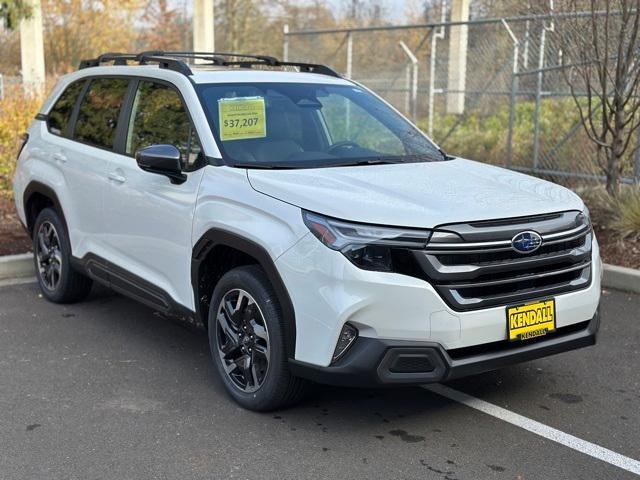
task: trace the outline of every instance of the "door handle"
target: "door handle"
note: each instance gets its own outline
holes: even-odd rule
[[[67,160],[66,156],[60,153],[54,153],[52,156],[53,160],[56,162],[63,164],[67,162]]]
[[[108,178],[113,181],[119,183],[123,183],[126,181],[126,177],[124,177],[124,176],[114,172],[108,174]]]

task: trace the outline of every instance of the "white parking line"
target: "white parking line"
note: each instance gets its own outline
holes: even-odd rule
[[[551,427],[480,399],[443,385],[434,384],[422,386],[427,390],[455,401],[516,426],[585,454],[603,461],[640,476],[640,461],[625,456],[600,446],[581,439]]]

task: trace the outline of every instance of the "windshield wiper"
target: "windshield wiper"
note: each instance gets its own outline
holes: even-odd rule
[[[345,159],[345,161],[337,162],[330,162],[320,161],[293,162],[286,164],[262,163],[233,163],[232,166],[237,168],[256,169],[289,169],[312,168],[325,168],[349,166],[377,165],[388,164],[406,163],[401,160],[397,160],[378,158],[367,158],[369,159],[355,160],[351,160]]]
[[[341,159],[338,161],[329,161],[326,159],[311,161],[307,161],[280,163],[232,163],[230,166],[238,168],[253,169],[264,169],[266,170],[273,169],[277,170],[315,168],[325,168],[342,167],[391,164],[418,163],[417,162],[423,161],[421,156],[403,157],[399,158],[389,157],[372,157],[360,159],[350,158]]]
[[[299,166],[264,163],[234,163],[230,166],[237,168],[254,169],[290,169],[299,168]]]
[[[327,163],[326,167],[360,166],[371,165],[399,164],[406,163],[413,163],[405,158],[379,157],[368,157],[370,158],[358,159],[351,159],[347,158],[342,161],[337,162],[333,163]]]
[[[357,166],[364,165],[374,165],[387,164],[391,164],[406,163],[402,160],[396,160],[381,158],[368,158],[370,159],[365,159],[354,162],[346,162],[345,165],[353,165]]]

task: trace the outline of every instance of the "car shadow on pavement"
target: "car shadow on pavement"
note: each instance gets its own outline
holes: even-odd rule
[[[96,321],[108,322],[110,329],[120,332],[132,351],[150,351],[151,356],[172,357],[173,365],[166,364],[165,368],[196,371],[198,376],[188,380],[202,383],[212,396],[222,396],[226,402],[233,402],[227,396],[211,362],[206,332],[187,323],[158,313],[107,288],[97,286],[83,305],[106,315],[95,315]],[[329,427],[321,419],[331,416],[332,422],[345,422],[352,427],[360,423],[372,423],[390,424],[399,419],[409,420],[420,415],[423,422],[425,416],[437,418],[438,411],[454,407],[452,401],[418,387],[368,389],[339,387],[312,384],[307,394],[300,404],[273,414],[281,416],[312,416],[320,429]],[[499,388],[503,394],[526,387],[533,374],[519,365],[497,372],[489,372],[451,383],[455,388],[465,384],[482,385],[485,390],[490,391]],[[410,441],[412,436],[406,437],[401,429],[396,432],[399,438]]]

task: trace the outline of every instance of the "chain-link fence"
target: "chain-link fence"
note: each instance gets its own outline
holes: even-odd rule
[[[547,177],[566,184],[581,184],[605,180],[596,160],[596,149],[582,128],[579,113],[566,81],[562,58],[563,23],[571,19],[590,18],[590,11],[573,15],[563,14],[487,19],[464,22],[444,22],[410,26],[376,27],[314,31],[284,31],[284,53],[286,58],[327,64],[371,88],[411,118],[447,151],[463,156]],[[623,183],[635,183],[640,177],[640,154],[630,155],[624,161]]]

